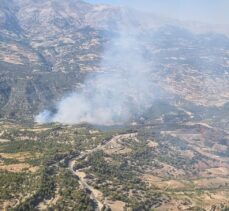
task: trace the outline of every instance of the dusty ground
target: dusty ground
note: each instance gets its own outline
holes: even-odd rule
[[[205,207],[205,210],[212,210],[212,206],[216,207],[215,208],[214,211],[222,211],[221,206],[222,204],[227,205],[229,204],[229,192],[227,191],[220,191],[216,192],[202,192],[197,195],[196,193],[192,192],[187,193],[185,192],[175,192],[171,193],[172,200],[170,202],[163,205],[159,208],[156,209],[159,211],[175,211],[180,210],[178,211],[188,210],[194,207]]]
[[[120,201],[109,201],[109,200],[105,203],[110,207],[112,211],[124,211],[124,208],[126,204],[124,202]]]
[[[4,143],[9,142],[11,141],[7,139],[0,139],[0,143]]]
[[[37,171],[38,171],[39,167],[35,167],[30,165],[26,163],[18,163],[18,164],[2,165],[0,165],[0,170],[4,171],[15,172],[29,171],[33,173]]]
[[[102,148],[103,151],[108,154],[128,154],[132,152],[132,151],[129,147],[125,145],[125,141],[130,139],[138,142],[138,140],[136,136],[138,134],[134,133],[129,133],[131,134],[124,134],[113,137],[112,140],[111,140],[104,146]]]
[[[212,168],[205,170],[208,172],[209,172],[214,175],[221,176],[229,176],[229,169],[225,167],[220,167],[216,168]]]
[[[23,162],[27,159],[33,156],[29,153],[27,152],[22,152],[20,153],[0,153],[0,158],[3,157],[1,158],[15,159],[21,162]],[[33,157],[35,157],[34,154]]]
[[[29,171],[33,173],[37,171],[40,168],[36,167],[35,167],[27,163],[26,164],[26,160],[32,157],[34,158],[35,157],[39,156],[39,153],[32,154],[28,152],[22,152],[18,153],[0,153],[0,158],[7,159],[14,159],[21,163],[8,164],[8,165],[3,162],[5,161],[0,162],[0,170],[12,172],[14,172]]]

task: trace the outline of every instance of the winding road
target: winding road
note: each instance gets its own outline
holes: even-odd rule
[[[71,159],[68,164],[68,167],[72,174],[77,176],[79,180],[80,185],[84,188],[83,189],[90,193],[90,197],[94,202],[97,206],[95,210],[96,211],[101,211],[104,206],[106,207],[110,207],[105,203],[102,203],[95,194],[96,190],[88,184],[84,178],[86,177],[81,175],[82,172],[78,171],[80,170],[74,170],[74,164],[79,160],[93,153],[94,152],[101,150],[103,150],[105,146],[111,142],[118,141],[122,139],[131,138],[135,137],[136,135],[136,133],[128,133],[130,134],[126,134],[118,135],[113,137],[108,141],[104,144],[100,144],[96,147],[94,149],[85,151],[86,152],[81,152],[81,154]],[[104,201],[106,201],[105,199]],[[90,191],[87,191],[88,190]]]
[[[104,206],[104,204],[96,197],[94,192],[94,188],[87,184],[84,178],[79,172],[77,169],[75,172],[74,167],[75,162],[76,162],[84,157],[89,155],[103,148],[101,144],[95,148],[91,150],[86,151],[81,153],[79,156],[75,157],[69,161],[68,166],[71,172],[79,178],[79,182],[83,189],[91,191],[90,192],[90,198],[94,201],[97,206],[95,210],[96,211],[101,211]]]

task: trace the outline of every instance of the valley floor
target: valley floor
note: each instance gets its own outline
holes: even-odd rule
[[[0,180],[0,210],[111,210],[117,211],[126,210],[226,210],[229,205],[229,163],[226,144],[228,136],[227,132],[198,123],[190,125],[178,125],[174,128],[160,125],[136,125],[121,130],[115,129],[102,131],[87,125],[67,126],[50,124],[46,125],[35,125],[30,127],[11,122],[3,121],[0,125]]]

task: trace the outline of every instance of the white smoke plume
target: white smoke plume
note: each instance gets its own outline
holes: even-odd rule
[[[155,91],[152,83],[151,70],[144,56],[144,49],[141,45],[140,29],[129,19],[125,17],[125,22],[120,20],[116,31],[117,33],[110,43],[106,47],[101,64],[101,69],[106,70],[102,73],[94,74],[89,76],[85,82],[84,87],[80,92],[76,92],[65,98],[57,104],[57,112],[54,114],[48,111],[44,111],[36,117],[36,121],[40,123],[51,122],[57,122],[71,124],[86,122],[91,124],[104,125],[122,124],[128,121],[132,118],[140,115],[150,107],[154,99],[154,95]]]

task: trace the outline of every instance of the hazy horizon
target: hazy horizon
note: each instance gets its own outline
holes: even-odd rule
[[[175,18],[179,20],[195,21],[199,22],[203,22],[212,24],[223,25],[229,25],[229,14],[228,16],[229,1],[223,0],[215,1],[217,0],[172,0],[174,1],[168,0],[141,0],[143,1],[135,0],[130,1],[112,0],[86,0],[87,2],[94,3],[101,3],[112,4],[122,6],[127,6],[132,8],[154,13],[168,17]]]

